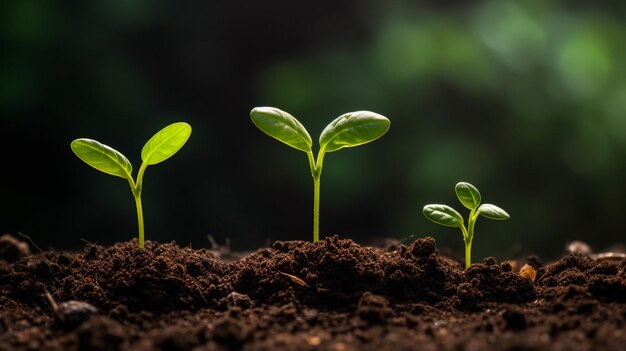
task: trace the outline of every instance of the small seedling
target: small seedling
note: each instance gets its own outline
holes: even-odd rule
[[[111,175],[127,179],[130,185],[132,193],[135,199],[138,220],[139,240],[139,247],[144,249],[144,224],[141,197],[144,174],[147,166],[157,164],[164,161],[174,155],[187,141],[191,133],[191,126],[183,122],[178,122],[170,125],[157,132],[144,146],[141,152],[142,163],[139,169],[136,181],[132,178],[132,165],[124,155],[110,147],[94,140],[82,138],[72,141],[71,148],[76,155],[87,164],[98,170]]]
[[[333,152],[344,148],[362,145],[377,139],[386,133],[390,126],[390,121],[382,115],[368,111],[360,111],[347,113],[342,115],[330,123],[322,132],[319,139],[320,147],[316,158],[313,153],[312,146],[312,140],[309,134],[302,124],[294,117],[285,111],[272,107],[255,107],[250,114],[252,121],[260,130],[272,137],[290,146],[307,154],[314,185],[314,201],[313,242],[319,241],[320,180],[322,171],[324,155],[328,152]]]
[[[469,216],[467,229],[464,223],[463,217],[455,210],[447,205],[435,204],[431,204],[424,206],[423,211],[424,215],[430,220],[440,225],[452,227],[459,227],[463,235],[465,246],[466,269],[471,266],[471,249],[474,232],[475,223],[479,215],[496,220],[505,220],[510,218],[507,212],[497,206],[490,204],[481,204],[481,196],[477,188],[470,184],[465,182],[458,182],[455,188],[456,194],[462,204],[471,211]]]

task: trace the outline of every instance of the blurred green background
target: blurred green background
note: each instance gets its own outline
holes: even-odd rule
[[[127,182],[93,170],[73,155],[68,144],[77,137],[94,138],[123,152],[138,170],[141,147],[154,132],[174,121],[187,121],[194,129],[188,144],[172,159],[147,169],[143,197],[147,239],[203,247],[209,246],[208,235],[239,250],[259,248],[272,240],[312,239],[312,185],[306,155],[265,136],[250,123],[249,110],[256,106],[275,106],[296,115],[315,139],[328,122],[347,111],[370,110],[385,115],[393,122],[389,133],[371,144],[326,155],[322,178],[321,235],[335,234],[367,244],[386,237],[408,242],[422,236],[435,236],[439,247],[462,255],[461,231],[432,224],[420,212],[425,203],[446,203],[467,214],[453,193],[457,181],[470,181],[482,191],[483,201],[499,205],[511,214],[509,222],[477,221],[474,259],[492,256],[499,258],[535,253],[547,258],[561,254],[569,240],[585,240],[597,251],[625,241],[626,183],[626,2],[533,0],[525,1],[342,1],[332,2],[264,1],[199,1],[185,2],[134,0],[52,1],[21,0],[0,3],[0,117],[2,160],[0,190],[0,232],[25,233],[42,248],[80,249],[86,241],[107,244],[135,237],[137,216]]]

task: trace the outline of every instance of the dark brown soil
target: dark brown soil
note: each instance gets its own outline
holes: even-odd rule
[[[134,240],[109,247],[87,244],[83,252],[45,252],[33,255],[18,240],[0,239],[0,335],[0,350],[405,350],[626,350],[626,263],[622,260],[600,260],[580,254],[570,254],[544,266],[535,256],[523,261],[498,262],[491,257],[465,271],[459,262],[439,254],[432,238],[419,239],[409,246],[397,245],[381,248],[360,246],[352,241],[331,237],[314,244],[309,242],[276,242],[272,246],[238,258],[216,251],[182,248],[173,243],[165,244],[147,242],[145,251],[138,249]],[[534,267],[537,274],[535,281],[522,277],[518,270],[526,263]]]

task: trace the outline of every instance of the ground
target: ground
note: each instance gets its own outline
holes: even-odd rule
[[[409,245],[392,244],[381,247],[362,246],[348,239],[329,237],[317,243],[297,241],[277,242],[251,253],[234,254],[224,250],[193,249],[170,243],[162,244],[148,241],[144,250],[139,249],[135,240],[108,246],[86,244],[82,252],[48,251],[29,255],[28,245],[6,235],[0,241],[0,350],[393,350],[626,350],[626,262],[621,256],[610,258],[574,252],[552,262],[543,263],[535,256],[501,263],[490,257],[466,270],[461,262],[439,253],[433,238],[421,238]],[[519,274],[525,264],[524,272],[537,275]]]

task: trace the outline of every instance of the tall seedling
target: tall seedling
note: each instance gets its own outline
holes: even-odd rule
[[[252,121],[259,129],[268,135],[290,146],[307,154],[314,185],[313,238],[314,243],[319,240],[320,181],[325,153],[337,151],[344,148],[362,145],[377,139],[386,133],[390,126],[390,120],[379,114],[368,111],[360,111],[347,113],[342,115],[330,123],[322,132],[319,139],[319,150],[316,158],[312,149],[312,140],[309,134],[302,124],[294,117],[285,111],[272,107],[255,107],[250,114]]]
[[[183,122],[178,122],[170,125],[157,132],[144,146],[141,152],[142,163],[139,169],[136,181],[132,178],[132,165],[124,155],[114,149],[95,140],[83,138],[72,141],[71,146],[72,151],[83,161],[94,168],[108,174],[126,179],[129,183],[135,200],[138,220],[139,240],[139,247],[144,249],[144,224],[141,197],[144,173],[148,166],[160,163],[174,155],[186,142],[191,134],[191,126]]]

